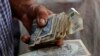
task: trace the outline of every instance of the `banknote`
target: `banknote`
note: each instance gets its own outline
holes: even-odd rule
[[[64,45],[61,45],[63,46],[59,48],[55,46],[53,47],[46,48],[42,48],[37,50],[35,50],[31,52],[20,55],[21,56],[91,56],[91,54],[90,53],[81,40],[66,40],[64,41]]]
[[[47,25],[43,28],[39,28],[36,23],[36,20],[33,21],[32,32],[30,44],[35,43],[37,43],[38,44],[42,38],[46,37],[46,36],[51,34],[52,33],[53,23],[53,16],[54,15],[50,16],[49,15]]]
[[[60,38],[64,38],[66,35],[73,34],[83,29],[83,22],[82,18],[78,12],[73,8],[71,8],[69,12],[66,13],[64,12],[57,14],[50,15],[48,18],[48,21],[45,27],[41,28],[38,28],[36,22],[36,20],[33,21],[33,26],[32,30],[33,28],[32,32],[30,44],[30,46],[34,46],[34,45],[46,42],[51,41],[53,41]]]
[[[71,8],[71,10],[67,13],[70,24],[69,29],[69,34],[72,34],[79,31],[83,29],[83,20],[80,14],[73,8]]]

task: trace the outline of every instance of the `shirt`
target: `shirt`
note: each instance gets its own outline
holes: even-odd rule
[[[12,17],[11,10],[9,2],[9,0],[0,0],[0,56],[14,56],[14,42],[13,38],[14,40],[13,35],[13,33],[12,30],[13,32],[12,27]]]

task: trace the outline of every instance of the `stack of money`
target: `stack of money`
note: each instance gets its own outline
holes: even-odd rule
[[[83,21],[79,13],[73,8],[72,7],[68,13],[63,12],[58,14],[54,14],[49,16],[48,19],[47,25],[43,28],[38,28],[36,22],[36,20],[33,21],[33,25],[31,39],[29,45],[31,46],[35,46],[37,44],[46,43],[44,42],[54,41],[58,39],[62,39],[67,35],[72,34],[79,31],[83,29]]]

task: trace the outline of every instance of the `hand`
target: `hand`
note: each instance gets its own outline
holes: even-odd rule
[[[38,26],[41,27],[45,26],[46,25],[48,16],[52,14],[52,12],[45,7],[41,5],[39,5],[34,1],[36,0],[10,0],[11,8],[12,8],[13,16],[22,21],[23,25],[25,26],[29,33],[30,31],[31,33],[32,27],[32,23],[35,18],[37,21]],[[22,41],[26,43],[28,43],[30,39],[30,36],[28,35],[23,35],[21,38]]]
[[[48,18],[49,14],[50,15],[54,13],[52,12],[45,7],[41,5],[36,6],[34,5],[28,12],[27,14],[23,14],[22,20],[20,21],[22,21],[24,25],[30,33],[31,29],[32,31],[32,23],[35,18],[39,27],[44,27],[46,25]]]
[[[28,19],[30,18],[26,17],[28,16],[24,14],[23,19],[21,20],[26,28],[29,30],[27,31],[31,31],[32,26],[32,22],[34,22],[31,20],[34,20],[35,15],[37,17],[35,18],[37,21],[38,26],[40,27],[44,27],[46,25],[48,18],[49,14],[50,15],[54,13],[52,12],[43,6],[42,5],[38,5],[40,6],[37,6],[33,12],[34,13],[36,14],[34,14],[30,13],[32,14],[28,14],[32,16],[32,19]],[[28,44],[29,41],[31,37],[28,35],[23,35],[21,38],[21,39],[24,43]]]
[[[13,16],[22,21],[23,24],[29,32],[32,30],[32,23],[35,18],[37,21],[37,23],[39,27],[44,27],[42,26],[46,25],[47,20],[48,16],[52,14],[53,13],[44,6],[40,5],[39,5],[34,1],[36,0],[12,0],[10,1],[13,14]]]

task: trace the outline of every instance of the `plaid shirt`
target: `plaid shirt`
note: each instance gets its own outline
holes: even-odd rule
[[[14,56],[14,44],[12,31],[13,31],[11,27],[12,27],[12,16],[10,7],[9,0],[0,0],[0,56]]]

